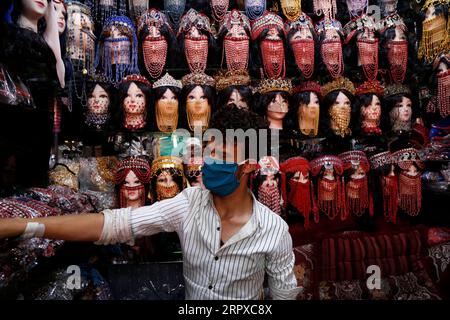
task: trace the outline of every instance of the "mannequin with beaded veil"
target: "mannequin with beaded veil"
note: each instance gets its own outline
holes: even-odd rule
[[[178,126],[179,113],[182,85],[181,81],[175,79],[167,73],[153,84],[153,95],[155,110],[155,118],[156,129],[162,132],[172,132],[176,130]]]
[[[148,106],[150,102],[150,95],[151,85],[146,78],[140,75],[128,75],[121,82],[118,89],[119,93],[119,102],[120,106],[118,116],[122,127],[127,130],[132,131],[142,131],[148,124]]]

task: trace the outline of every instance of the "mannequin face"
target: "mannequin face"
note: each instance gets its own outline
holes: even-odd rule
[[[300,183],[305,184],[309,181],[309,175],[307,172],[304,176],[303,172],[295,172],[294,176],[291,178],[292,180]]]
[[[448,68],[447,64],[443,63],[445,62],[440,62],[438,66],[437,71],[436,70],[437,74],[439,74],[445,72],[449,69]]]
[[[142,184],[132,170],[131,169],[125,178],[125,181],[123,185],[123,186],[128,187],[137,187],[142,185]],[[141,193],[144,191],[136,190],[127,190],[123,192],[125,197],[128,201],[135,201],[139,199],[142,195]]]
[[[325,177],[330,180],[334,180],[334,170],[332,166],[330,167],[332,168],[325,168],[324,173],[324,177]]]
[[[57,19],[58,31],[60,35],[65,31],[66,25],[66,18],[67,12],[63,2],[55,2],[55,8],[57,12]]]
[[[365,173],[361,166],[361,165],[358,164],[351,175],[351,178],[356,179],[360,179],[364,177],[365,175]]]
[[[281,39],[279,35],[279,33],[277,27],[274,26],[270,26],[267,33],[266,39],[275,40],[279,40]]]
[[[159,110],[163,113],[170,113],[170,114],[178,112],[178,100],[176,96],[170,89],[166,89],[166,90],[156,105],[157,108],[161,108],[164,107],[164,110]]]
[[[374,96],[373,94],[371,103],[367,106],[363,107],[361,107],[361,112],[363,119],[363,120],[370,121],[374,121],[378,122],[380,118],[381,114],[381,103],[379,99],[375,94]]]
[[[274,174],[269,174],[264,176],[264,180],[262,184],[262,185],[269,186],[276,186],[278,183],[278,181]]]
[[[301,119],[305,119],[310,120],[316,119],[319,115],[320,108],[319,101],[317,94],[313,92],[310,92],[310,99],[308,104],[301,104],[299,110],[299,115]]]
[[[278,120],[282,120],[286,115],[288,111],[288,100],[284,99],[282,95],[278,93],[274,98],[269,104],[267,108],[267,117],[270,119]]]
[[[325,40],[340,40],[340,38],[339,34],[336,29],[332,28],[333,29],[326,29],[325,32]]]
[[[104,114],[108,112],[110,101],[108,93],[99,85],[97,84],[88,99],[88,107],[90,112],[96,114]]]
[[[398,41],[407,40],[407,39],[406,35],[404,31],[400,26],[396,26],[394,30],[395,30],[395,37],[391,40]]]
[[[157,38],[161,36],[161,33],[159,28],[155,26],[150,26],[149,31],[149,36],[153,38]]]
[[[234,89],[231,94],[228,100],[227,105],[234,104],[240,109],[243,109],[248,110],[248,105],[244,98],[241,95],[238,90]]]
[[[375,40],[375,36],[374,32],[366,28],[362,33],[358,34],[357,39],[360,40]]]
[[[132,82],[129,87],[127,92],[127,96],[125,98],[123,102],[124,112],[130,114],[142,114],[145,112],[146,104],[146,98],[144,93],[137,86],[134,82]]]
[[[407,171],[409,175],[413,176],[417,176],[419,173],[419,172],[414,164],[411,164]]]
[[[192,26],[188,32],[188,36],[192,38],[198,38],[202,35],[200,31],[194,26]]]
[[[392,110],[391,113],[391,118],[402,122],[407,122],[411,121],[412,111],[412,103],[410,99],[406,97],[402,97],[402,101],[398,103],[397,104]]]
[[[241,25],[236,24],[232,26],[231,30],[229,30],[227,34],[228,36],[237,37],[246,37],[247,35],[243,26]]]
[[[435,11],[436,11],[434,6],[429,6],[425,14],[425,20],[431,19],[436,16]]]
[[[292,36],[290,41],[301,39],[313,39],[313,36],[311,30],[308,28],[301,28],[295,32]]]
[[[26,17],[30,19],[37,20],[43,17],[47,9],[48,5],[48,4],[47,0],[23,0],[21,1],[23,10],[21,14]]]
[[[335,102],[334,103],[331,107],[331,108],[333,111],[337,111],[345,113],[351,113],[351,102],[349,98],[342,92],[339,92]]]
[[[162,171],[160,175],[157,178],[157,187],[159,186],[166,187],[170,187],[177,183],[173,180],[173,179],[172,175],[168,172],[166,171]]]

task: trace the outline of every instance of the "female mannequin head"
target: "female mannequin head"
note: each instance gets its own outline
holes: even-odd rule
[[[214,44],[214,40],[211,31],[210,23],[208,17],[198,12],[194,9],[190,9],[182,18],[180,24],[177,36],[185,54],[187,64],[191,72],[204,72],[207,67],[209,46]]]
[[[152,163],[152,177],[151,181],[152,197],[152,201],[160,201],[166,199],[172,198],[184,189],[185,185],[185,181],[183,171],[183,165],[180,158],[168,156],[156,158]]]
[[[286,26],[289,52],[291,52],[294,58],[296,64],[303,78],[307,79],[311,78],[314,73],[316,60],[316,56],[318,52],[316,48],[318,41],[314,28],[312,20],[305,14],[302,14],[297,20],[287,23]]]
[[[119,195],[119,207],[124,208],[128,207],[137,208],[145,205],[149,188],[151,170],[148,161],[142,157],[133,157],[135,156],[126,158],[120,162],[115,175],[115,179],[116,189]]]
[[[178,125],[178,119],[182,85],[181,81],[176,80],[167,73],[164,76],[153,84],[153,93],[155,110],[156,124],[158,130],[162,132],[172,132],[176,130]]]
[[[57,18],[58,32],[60,36],[63,34],[66,28],[67,11],[66,6],[64,2],[64,0],[53,0],[57,13]]]
[[[223,51],[222,63],[225,59],[228,71],[246,70],[248,66],[249,58],[250,25],[249,19],[234,8],[231,12],[227,13],[220,27],[218,38],[223,40]]]
[[[314,137],[318,136],[320,108],[320,101],[319,97],[321,88],[319,84],[315,82],[305,82],[298,86],[294,87],[294,93],[292,102],[293,104],[290,113],[290,119],[293,123],[293,127],[304,135],[310,137]]]
[[[326,84],[322,88],[322,92],[323,100],[320,117],[321,129],[320,129],[326,137],[334,136],[338,136],[343,138],[351,135],[352,120],[355,120],[353,116],[354,112],[353,95],[355,91],[353,83],[346,78],[339,78],[334,81]]]
[[[106,22],[101,33],[97,47],[96,60],[96,67],[101,66],[103,72],[111,82],[117,83],[126,75],[136,73],[138,72],[138,60],[137,39],[135,29],[133,24],[129,18],[125,16],[111,16]]]
[[[283,122],[289,110],[289,98],[292,91],[292,85],[290,81],[282,79],[265,79],[260,82],[258,89],[259,97],[258,95],[257,112],[268,120],[270,124],[270,128],[281,130],[283,129]]]
[[[321,58],[326,70],[323,70],[330,75],[334,80],[344,73],[344,64],[342,44],[342,39],[343,35],[342,26],[339,21],[325,19],[318,22],[315,26],[316,33],[319,35]]]
[[[217,106],[220,108],[233,104],[237,107],[242,109],[249,110],[253,107],[252,101],[253,99],[253,95],[252,91],[249,87],[251,80],[246,70],[238,70],[236,71],[220,72],[215,76],[216,84],[216,88],[219,93],[218,98]]]
[[[183,77],[182,81],[183,85],[183,101],[185,104],[185,108],[182,112],[186,114],[186,117],[182,116],[187,120],[188,129],[192,131],[198,126],[201,127],[202,131],[206,130],[209,126],[210,117],[213,112],[214,100],[215,92],[214,88],[215,84],[215,80],[205,74],[197,73],[192,73]]]
[[[383,115],[385,128],[383,129],[387,132],[391,131],[399,133],[404,132],[409,132],[411,129],[413,120],[415,116],[415,109],[411,93],[409,88],[405,86],[393,85],[385,88],[383,105],[385,105],[386,111]]]
[[[110,119],[112,113],[111,106],[114,105],[113,98],[112,90],[113,90],[112,86],[107,83],[106,80],[99,77],[96,77],[87,83],[87,89],[88,97],[86,109],[85,114],[85,123],[87,127],[96,130],[103,130],[107,126]]]
[[[120,120],[124,128],[130,130],[140,130],[145,128],[147,124],[148,110],[148,105],[150,102],[150,92],[151,84],[143,77],[139,75],[131,75],[124,78],[119,86],[119,102],[120,106],[119,110]]]
[[[13,0],[13,10],[11,14],[12,22],[23,28],[27,28],[33,31],[38,32],[38,21],[43,18],[50,4],[50,0],[41,0],[37,1],[33,0]]]
[[[141,61],[144,65],[150,77],[155,79],[160,77],[167,62],[167,58],[168,48],[176,48],[176,44],[174,35],[172,29],[169,24],[165,14],[155,9],[149,9],[139,18],[138,35],[140,46]],[[175,55],[175,50],[171,55]]]
[[[258,45],[260,61],[262,61],[262,67],[266,76],[266,77],[275,79],[284,77],[286,72],[285,59],[285,53],[284,41],[286,37],[282,18],[274,13],[266,11],[261,17],[255,20],[252,26],[252,31],[251,36],[253,41]]]
[[[375,81],[369,82],[370,81],[364,83],[356,89],[355,109],[359,115],[360,121],[355,124],[355,131],[358,132],[360,126],[362,135],[381,135],[382,133],[380,127],[382,107],[381,103],[381,99],[384,89],[379,82]]]

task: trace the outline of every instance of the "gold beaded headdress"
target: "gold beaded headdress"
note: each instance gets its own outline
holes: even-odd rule
[[[251,79],[247,71],[245,70],[239,70],[235,71],[220,71],[215,75],[216,87],[217,90],[220,91],[230,86],[235,86],[239,85],[246,86],[250,85]]]
[[[286,92],[290,94],[292,93],[292,84],[290,80],[286,79],[264,79],[260,81],[259,85],[256,90],[258,92],[261,94],[264,94],[277,91]]]
[[[184,76],[181,81],[182,81],[183,86],[192,85],[205,85],[213,87],[215,87],[215,79],[201,72],[194,72]]]
[[[343,90],[348,92],[352,94],[353,96],[355,93],[355,89],[354,85],[348,78],[344,77],[339,77],[333,81],[326,84],[322,86],[322,96],[324,97],[330,93],[337,91]]]
[[[412,93],[411,92],[408,86],[395,84],[394,85],[390,85],[385,88],[384,90],[383,97],[386,98],[396,95],[401,94],[409,95]]]
[[[379,96],[382,96],[384,92],[384,88],[379,81],[375,80],[373,81],[367,81],[362,84],[358,87],[356,89],[355,94],[358,95],[366,94],[370,93],[375,94]]]
[[[158,171],[161,170],[167,169],[171,169],[180,173],[181,175],[183,172],[183,166],[182,159],[174,156],[161,156],[153,160],[151,168],[152,176],[152,177],[156,176]]]

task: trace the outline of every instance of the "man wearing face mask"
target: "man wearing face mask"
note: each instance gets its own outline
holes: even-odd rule
[[[212,138],[207,145],[211,157],[205,157],[202,169],[202,177],[206,190],[199,187],[187,188],[173,198],[161,201],[152,205],[135,209],[127,208],[112,210],[104,210],[102,214],[90,214],[75,216],[67,216],[28,220],[24,219],[3,219],[0,224],[0,238],[11,237],[21,235],[26,238],[35,237],[42,237],[75,241],[94,241],[98,244],[128,243],[133,244],[135,238],[163,232],[177,232],[181,240],[184,260],[183,268],[186,292],[186,299],[263,299],[263,278],[267,275],[271,296],[275,299],[294,299],[299,291],[293,270],[294,260],[291,237],[286,223],[277,215],[256,200],[248,187],[249,177],[257,168],[256,161],[245,160],[249,142],[237,142],[227,139],[224,144]],[[220,110],[212,119],[212,127],[218,130],[225,136],[226,129],[267,129],[267,123],[255,114],[236,108]]]

